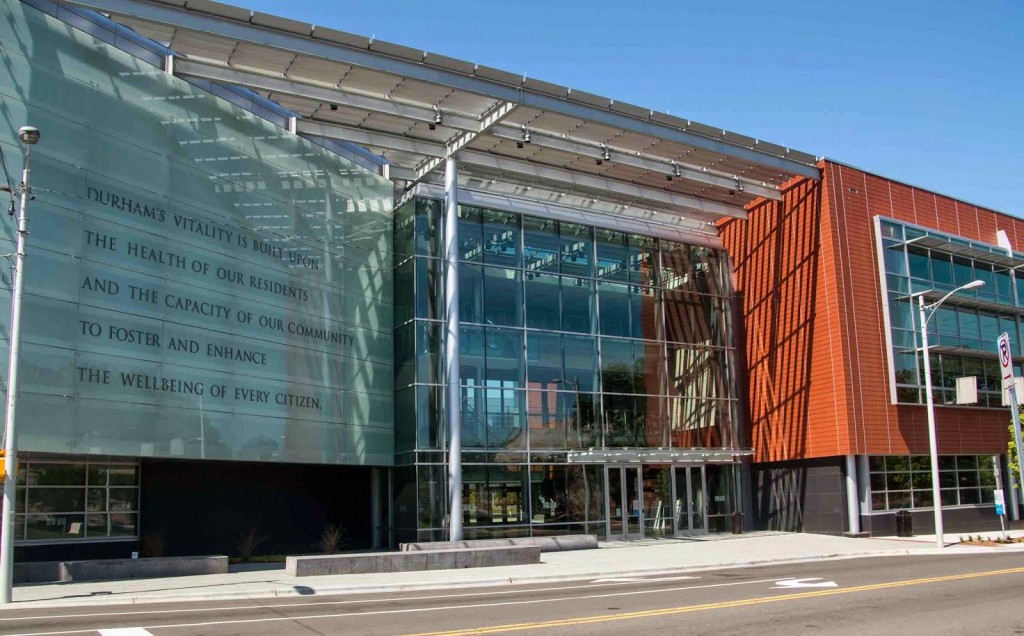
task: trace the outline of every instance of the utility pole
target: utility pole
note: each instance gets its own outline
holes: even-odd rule
[[[16,429],[16,402],[18,387],[18,369],[20,356],[21,302],[25,278],[25,266],[27,231],[27,207],[31,198],[29,160],[31,146],[39,142],[40,136],[39,130],[28,125],[19,129],[19,138],[25,146],[25,158],[20,193],[20,207],[18,217],[18,231],[14,270],[14,287],[12,300],[9,362],[4,437],[4,456],[2,522],[0,526],[0,603],[8,604],[12,601],[14,541],[14,528],[17,458]]]

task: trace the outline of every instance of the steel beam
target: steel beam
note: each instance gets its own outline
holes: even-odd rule
[[[513,102],[501,102],[486,113],[477,124],[477,129],[463,133],[446,144],[446,157],[453,155],[476,139],[514,111],[518,105]],[[439,166],[445,159],[436,157],[427,160],[417,167],[415,179],[407,185],[407,189],[413,187]]]
[[[436,113],[434,109],[324,86],[279,76],[272,76],[177,57],[175,61],[174,74],[181,77],[201,79],[243,86],[251,89],[309,99],[351,108],[386,114],[429,124],[433,123]],[[444,116],[444,126],[461,130],[472,130],[480,123],[474,118],[446,112]]]
[[[598,176],[572,172],[567,170],[464,149],[460,154],[460,162],[466,165],[486,168],[500,173],[513,174],[533,180],[561,185],[601,193],[609,193],[615,196],[635,200],[644,201],[657,207],[669,206],[677,209],[686,210],[709,218],[732,217],[746,219],[748,214],[742,207],[729,205],[685,195],[659,190]]]
[[[431,108],[319,86],[311,83],[178,58],[173,72],[179,76],[227,83],[264,91],[391,115],[425,123],[433,123],[436,112]],[[635,152],[611,147],[616,163],[672,176],[702,184],[731,189],[738,188],[738,181],[749,194],[774,200],[781,200],[779,189],[745,178],[731,176],[690,166],[649,158]],[[458,150],[485,132],[504,139],[522,140],[522,128],[498,124],[519,105],[512,102],[502,102],[480,121],[468,116],[445,112],[443,118],[445,127],[466,131],[448,144]],[[537,146],[598,158],[602,156],[601,146],[573,140],[531,128],[531,143]],[[418,182],[426,174],[436,169],[443,161],[443,157],[435,157],[425,162],[416,169],[419,176],[412,180]],[[501,115],[492,119],[495,112]]]
[[[435,157],[444,157],[446,153],[445,146],[439,143],[370,131],[358,128],[301,119],[296,122],[296,129],[298,134],[308,134],[336,138],[368,146]]]
[[[667,160],[655,160],[632,151],[623,150],[609,147],[612,157],[611,161],[623,165],[679,178],[683,180],[729,189],[741,188],[751,195],[781,201],[782,195],[778,189],[749,179],[733,177],[680,164],[674,164]],[[601,146],[582,142],[531,129],[531,144],[538,147],[559,150],[596,159],[603,158]],[[500,138],[519,141],[523,138],[521,129],[505,125],[493,127],[490,134]]]
[[[515,86],[370,51],[346,46],[295,33],[263,27],[148,0],[62,0],[68,3],[86,7],[106,13],[274,48],[392,74],[472,92],[498,100],[517,102],[522,105],[670,141],[732,157],[747,162],[814,179],[820,179],[820,171],[817,167],[781,156],[738,145],[665,124],[558,97],[535,92]]]

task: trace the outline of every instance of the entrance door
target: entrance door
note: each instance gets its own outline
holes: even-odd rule
[[[707,510],[704,466],[676,466],[674,470],[675,501],[674,506],[676,536],[693,536],[707,533]]]
[[[608,540],[637,539],[643,538],[643,514],[641,480],[639,467],[606,466],[606,473],[608,498],[606,503],[608,512]]]

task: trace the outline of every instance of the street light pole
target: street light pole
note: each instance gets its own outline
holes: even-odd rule
[[[944,535],[939,478],[936,425],[931,371],[927,327],[928,322],[940,305],[957,292],[982,286],[986,283],[981,280],[975,280],[949,292],[938,301],[930,305],[925,305],[924,292],[918,293],[919,319],[922,345],[923,367],[925,379],[926,405],[927,409],[934,518],[937,548],[944,548]]]
[[[31,198],[29,161],[31,146],[39,142],[40,134],[37,128],[28,126],[19,129],[19,138],[25,145],[25,157],[20,194],[17,245],[13,271],[14,285],[11,310],[10,344],[4,438],[4,474],[2,516],[0,524],[0,603],[9,604],[12,599],[13,577],[14,535],[17,453],[15,420],[18,383],[18,365],[20,357],[21,301],[24,284],[27,231],[27,213],[28,203]]]

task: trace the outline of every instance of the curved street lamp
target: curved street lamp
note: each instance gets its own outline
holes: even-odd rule
[[[939,549],[944,547],[943,527],[938,465],[937,443],[934,404],[927,328],[927,324],[938,308],[950,297],[958,292],[983,286],[985,282],[981,280],[974,280],[951,291],[934,303],[926,306],[924,296],[929,290],[911,295],[918,297],[919,314],[925,382],[926,400],[929,438],[935,532],[936,536],[936,544]]]

